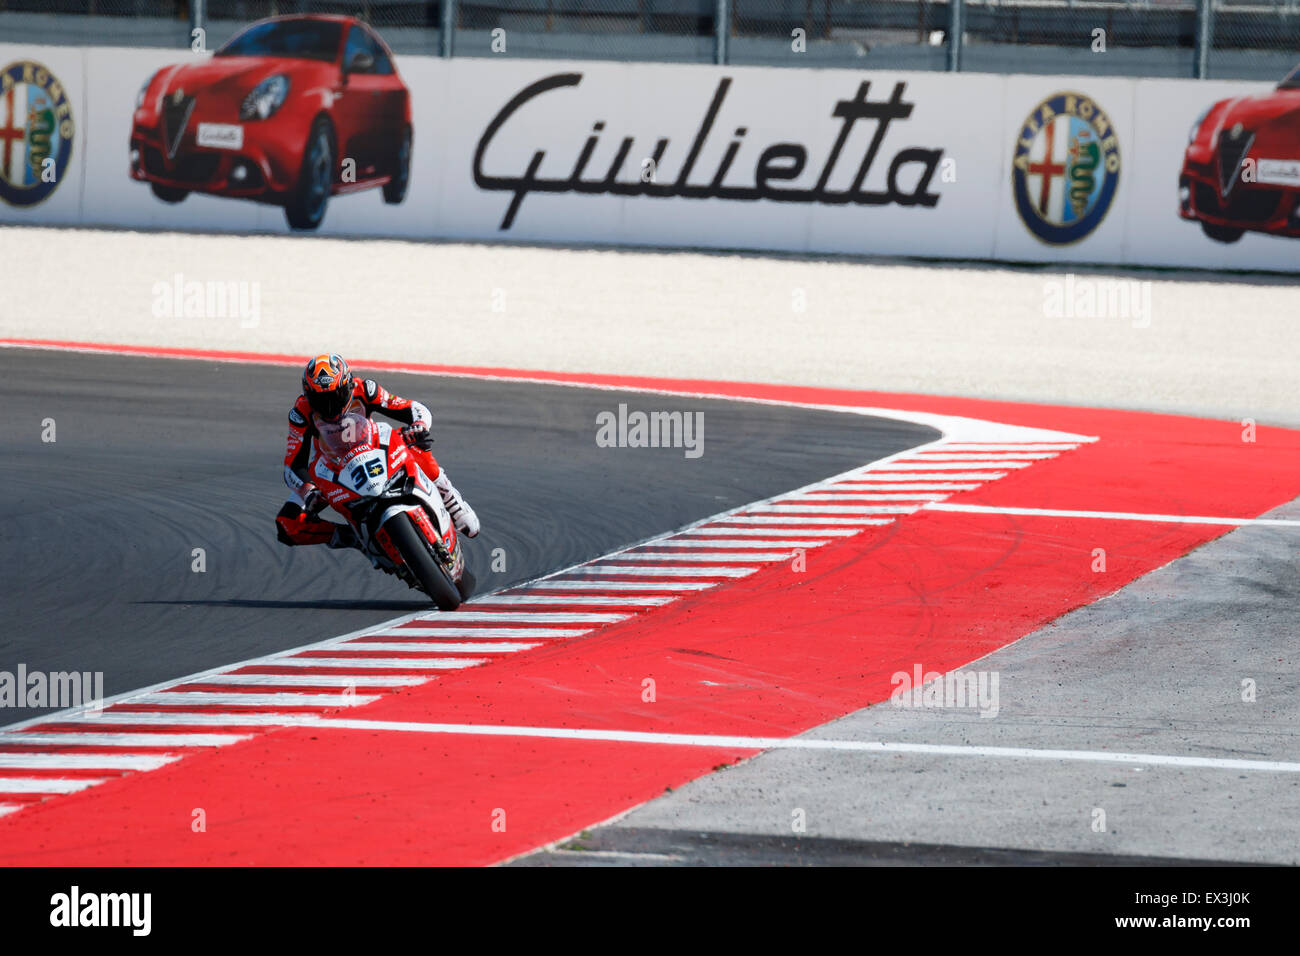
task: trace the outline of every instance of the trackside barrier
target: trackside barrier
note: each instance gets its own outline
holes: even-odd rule
[[[1300,241],[1256,230],[1300,227],[1300,140],[1285,134],[1285,116],[1300,94],[1244,82],[796,69],[668,64],[429,58],[396,57],[414,117],[409,189],[400,203],[388,204],[377,187],[335,195],[317,232],[324,235],[586,243],[1063,263],[1296,271]],[[270,131],[296,146],[307,136],[270,118],[234,124],[237,103],[220,116],[196,113],[172,163],[190,157],[195,189],[177,203],[164,202],[131,174],[130,139],[141,85],[162,70],[167,91],[211,104],[209,54],[162,50],[0,45],[0,222],[237,232],[289,232],[281,207],[204,194],[201,172]],[[320,107],[339,143],[337,159],[382,172],[395,160],[374,144],[393,132],[356,104],[347,86]],[[1179,216],[1180,203],[1193,214],[1213,213],[1212,238],[1195,219]],[[1187,152],[1194,126],[1202,144]],[[1203,122],[1208,107],[1230,101]]]

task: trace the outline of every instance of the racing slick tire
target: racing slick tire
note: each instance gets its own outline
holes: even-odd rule
[[[422,589],[434,602],[440,611],[455,611],[463,598],[449,572],[436,560],[422,535],[408,514],[403,513],[393,517],[385,525],[391,540]]]
[[[473,574],[466,568],[462,573],[460,580],[456,583],[457,589],[460,595],[462,602],[470,600],[474,592],[476,585],[476,580]]]

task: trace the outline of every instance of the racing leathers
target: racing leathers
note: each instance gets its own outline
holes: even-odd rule
[[[276,517],[277,539],[288,546],[322,544],[334,548],[357,547],[358,541],[352,527],[321,519],[318,514],[327,504],[310,478],[308,469],[314,440],[333,424],[313,411],[306,397],[300,395],[288,414],[289,427],[284,460],[284,479],[290,490],[288,499]],[[476,536],[480,528],[477,516],[455,488],[430,451],[432,440],[429,434],[431,414],[424,404],[394,395],[372,380],[356,378],[353,382],[351,398],[343,413],[362,412],[368,417],[377,411],[403,425],[402,432],[410,452],[423,472],[434,482],[458,530],[470,537]]]

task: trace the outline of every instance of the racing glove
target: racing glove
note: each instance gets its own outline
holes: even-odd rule
[[[304,503],[304,511],[310,516],[315,517],[328,506],[328,502],[324,495],[314,486],[301,492]]]
[[[420,421],[404,427],[401,430],[402,437],[407,444],[426,452],[431,450],[434,441],[426,425]]]

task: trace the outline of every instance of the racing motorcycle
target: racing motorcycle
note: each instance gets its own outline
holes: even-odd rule
[[[399,430],[356,413],[350,413],[318,436],[309,469],[326,502],[352,525],[373,565],[392,574],[428,595],[441,611],[452,611],[470,597],[475,581],[466,569],[460,537],[437,489],[417,464]]]

